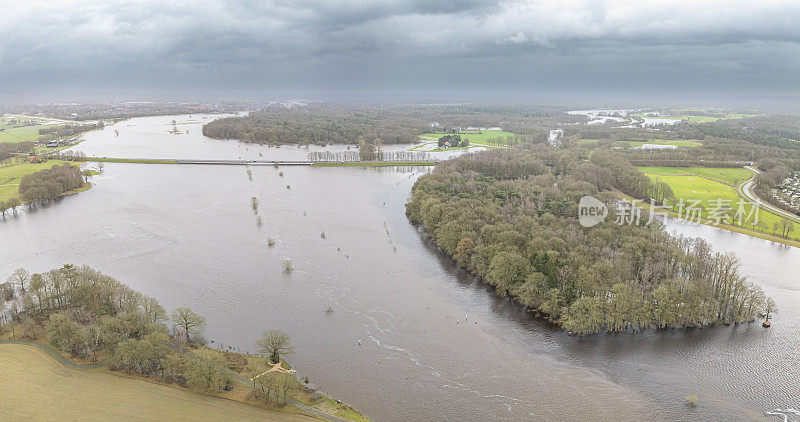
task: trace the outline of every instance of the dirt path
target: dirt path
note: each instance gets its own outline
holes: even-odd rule
[[[277,372],[285,374],[294,374],[297,372],[294,370],[288,370],[282,367],[282,363],[277,363],[279,364],[272,364],[272,368],[250,379],[252,381],[268,373],[275,372]]]

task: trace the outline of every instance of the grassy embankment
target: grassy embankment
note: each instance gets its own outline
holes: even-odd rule
[[[638,167],[653,180],[658,179],[668,184],[674,192],[676,200],[683,199],[684,203],[699,200],[701,222],[708,224],[713,223],[709,218],[709,210],[717,199],[725,200],[731,209],[731,216],[738,211],[738,202],[741,198],[736,191],[736,186],[752,178],[752,173],[743,168],[655,167]],[[795,230],[789,234],[789,239],[782,238],[772,235],[773,224],[784,219],[762,207],[758,213],[758,220],[767,226],[754,227],[755,219],[755,213],[751,217],[752,207],[748,202],[744,208],[744,216],[742,225],[718,224],[711,224],[718,227],[737,232],[794,246],[800,247],[800,225],[792,223]],[[673,208],[672,216],[677,216],[678,208],[676,204]]]
[[[0,420],[136,420],[159,421],[188,420],[243,420],[309,421],[314,419],[302,415],[283,413],[248,405],[223,398],[209,396],[187,390],[165,386],[133,378],[114,375],[102,369],[81,371],[61,365],[41,350],[33,346],[12,344],[0,344],[0,404]]]
[[[0,168],[0,200],[8,200],[16,196],[22,203],[22,198],[18,196],[18,190],[19,184],[23,176],[43,170],[48,169],[55,165],[69,164],[74,166],[79,167],[80,163],[57,160],[51,160],[41,163],[31,164],[26,160],[19,158],[13,158],[3,162]],[[69,194],[87,190],[91,187],[91,183],[87,182],[83,187],[75,191],[67,192]]]
[[[98,402],[120,409],[120,414],[125,420],[136,419],[138,414],[131,412],[137,400],[143,400],[145,405],[154,403],[153,412],[167,412],[165,418],[156,420],[182,420],[181,414],[186,414],[183,406],[199,405],[203,408],[219,409],[220,413],[211,414],[223,416],[230,412],[223,420],[276,420],[280,421],[313,420],[303,415],[309,415],[320,418],[358,422],[369,422],[368,418],[349,406],[306,388],[294,374],[266,373],[271,367],[267,358],[255,355],[234,353],[206,347],[185,351],[198,359],[222,364],[233,380],[233,390],[200,393],[185,386],[142,375],[110,370],[106,354],[99,354],[95,360],[74,359],[47,344],[47,337],[40,337],[34,340],[23,340],[24,344],[0,344],[0,373],[5,374],[6,362],[2,359],[6,348],[19,348],[39,354],[26,364],[14,363],[19,370],[9,375],[9,382],[33,389],[35,385],[42,384],[38,371],[63,373],[68,377],[78,377],[82,374],[95,374],[76,382],[55,380],[58,389],[37,388],[38,399],[67,406],[63,417],[81,409],[74,407],[71,402],[59,403],[76,385],[87,385],[82,391],[94,399],[87,400],[89,414],[103,411]],[[265,402],[255,397],[252,378],[254,373],[266,376],[284,377],[289,383],[287,399],[282,405],[277,402]],[[4,341],[12,341],[20,336],[20,330],[15,328],[13,333],[7,332],[0,339]],[[0,417],[6,409],[14,416],[17,410],[0,406]],[[283,369],[292,369],[286,361],[282,361]],[[0,391],[0,404],[5,398],[4,393]],[[189,420],[197,420],[196,416],[184,416]],[[154,420],[148,415],[141,420]],[[0,378],[0,390],[5,386]],[[103,395],[95,391],[106,391]],[[27,351],[26,356],[31,357],[31,353]],[[103,387],[111,385],[108,391]],[[280,393],[273,390],[273,396]],[[52,371],[59,367],[62,371]],[[24,408],[24,400],[19,410]]]
[[[328,167],[375,167],[398,166],[432,166],[436,165],[436,162],[430,161],[417,161],[395,162],[370,162],[316,162],[311,165],[313,166]]]
[[[402,166],[433,166],[437,162],[429,161],[377,162],[316,162],[312,164],[313,166],[330,167],[350,167],[354,166],[367,167]],[[90,157],[80,159],[84,161],[95,162],[120,163],[160,164],[180,164],[176,161],[167,159],[137,159]],[[269,166],[273,163],[267,163]]]
[[[83,161],[92,162],[122,163],[129,163],[152,164],[178,164],[178,162],[174,160],[164,159],[136,159],[116,158],[94,157],[85,157],[80,159]]]

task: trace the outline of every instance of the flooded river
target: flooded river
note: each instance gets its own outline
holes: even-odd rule
[[[252,167],[252,182],[242,166],[107,164],[91,190],[0,222],[0,279],[22,265],[31,271],[41,271],[69,263],[90,265],[159,300],[168,310],[185,305],[207,317],[206,338],[249,351],[265,329],[281,329],[290,334],[297,353],[289,359],[302,377],[308,375],[313,385],[380,421],[501,420],[753,420],[775,409],[800,408],[800,373],[797,348],[800,316],[794,305],[800,301],[800,251],[704,226],[668,225],[684,234],[703,236],[721,250],[735,250],[742,258],[744,272],[775,298],[781,309],[769,331],[756,324],[687,331],[571,337],[533,318],[460,270],[405,219],[404,209],[412,184],[426,168],[381,168]],[[190,134],[168,135],[171,120],[188,121],[187,116],[133,119],[86,135],[87,140],[76,148],[90,155],[123,157],[304,159],[308,151],[294,147],[270,148],[205,138],[199,133],[203,115],[192,117],[199,122],[179,126]],[[263,224],[259,229],[249,200],[257,196]],[[694,410],[683,403],[687,394],[699,394],[701,403]],[[290,275],[282,272],[284,260],[290,259],[295,269]],[[268,236],[278,240],[274,248],[266,245]]]

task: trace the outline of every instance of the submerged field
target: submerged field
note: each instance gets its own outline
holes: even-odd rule
[[[177,420],[308,421],[312,418],[267,410],[224,399],[110,374],[97,370],[82,371],[62,366],[41,350],[32,346],[12,344],[0,344],[0,405],[0,420],[122,420],[173,421]]]

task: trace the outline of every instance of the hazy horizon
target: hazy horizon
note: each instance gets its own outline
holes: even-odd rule
[[[678,0],[637,3],[618,1],[451,1],[265,2],[199,2],[111,1],[17,2],[3,6],[7,22],[0,30],[0,100],[15,102],[102,99],[203,100],[232,98],[250,100],[289,98],[407,101],[449,101],[482,99],[503,101],[625,104],[650,99],[675,104],[694,100],[700,105],[794,102],[800,90],[800,30],[794,22],[800,18],[800,4],[788,1],[746,2],[695,2]]]

